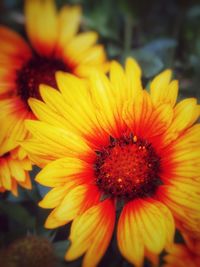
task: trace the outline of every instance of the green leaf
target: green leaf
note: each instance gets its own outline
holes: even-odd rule
[[[10,219],[24,226],[28,229],[34,229],[35,227],[36,222],[34,217],[22,206],[17,203],[10,203],[6,201],[1,201],[0,204],[0,212],[7,215]]]
[[[107,45],[107,49],[108,55],[112,58],[113,58],[120,55],[121,51],[121,48],[117,45],[110,43]]]
[[[161,60],[165,66],[166,67],[171,67],[173,60],[175,48],[177,47],[177,42],[175,39],[171,38],[158,38],[148,43],[141,48],[139,49],[143,52],[141,53],[146,53],[145,55],[148,53],[152,55],[157,59]]]
[[[177,45],[177,41],[175,39],[169,38],[158,38],[148,43],[144,46],[141,49],[146,52],[153,53],[160,56],[160,57],[164,57],[166,52],[167,53],[170,50],[175,48]]]
[[[70,240],[63,240],[65,241],[60,241],[56,242],[53,244],[55,251],[55,253],[58,258],[63,260],[67,250],[69,248],[70,244]]]
[[[200,5],[195,5],[193,6],[189,9],[187,13],[187,17],[190,19],[197,19],[198,18],[199,20],[200,16]]]

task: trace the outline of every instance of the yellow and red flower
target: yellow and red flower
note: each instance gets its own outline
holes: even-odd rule
[[[186,267],[190,266],[192,267],[196,267],[200,266],[200,233],[196,231],[193,231],[192,227],[186,231],[182,230],[180,225],[177,221],[177,225],[182,236],[185,242],[183,243],[176,243],[167,249],[167,255],[164,256],[164,263],[163,267]]]
[[[199,250],[192,250],[184,244],[173,244],[173,246],[168,250],[168,254],[164,257],[165,265],[164,263],[163,267],[189,267],[187,266],[194,267],[199,267],[200,265],[200,259]],[[198,245],[198,249],[200,244],[200,242]]]
[[[16,197],[18,195],[17,184],[21,185],[22,187],[27,189],[31,189],[31,184],[29,175],[28,170],[29,172],[32,168],[30,161],[27,157],[28,156],[23,156],[24,153],[19,152],[20,148],[16,148],[18,149],[13,149],[12,151],[8,152],[1,157],[0,158],[0,192],[4,192],[7,190],[11,191]],[[19,162],[19,154],[23,155],[22,156]]]
[[[153,79],[150,86],[150,93],[143,89],[141,81],[141,69],[133,59],[127,59],[125,70],[116,62],[112,62],[109,77],[101,73],[94,73],[89,83],[85,83],[75,76],[61,72],[56,72],[56,78],[59,91],[44,85],[40,87],[40,93],[44,102],[32,98],[29,103],[38,121],[30,120],[26,122],[27,127],[33,136],[22,145],[35,163],[45,168],[35,177],[37,182],[53,188],[39,204],[41,207],[53,209],[44,225],[48,228],[56,228],[73,220],[69,237],[71,244],[65,256],[66,260],[73,260],[85,254],[83,261],[83,266],[96,266],[105,252],[112,237],[116,219],[116,212],[121,212],[117,224],[117,237],[119,250],[126,259],[137,266],[141,266],[145,256],[150,257],[161,252],[164,248],[168,248],[173,241],[176,221],[184,222],[185,227],[199,232],[200,214],[200,185],[199,176],[200,156],[199,124],[194,125],[199,117],[199,107],[196,100],[192,98],[184,100],[177,104],[178,84],[176,80],[171,81],[171,70],[166,70]]]
[[[96,32],[92,32],[78,33],[80,25],[81,14],[81,10],[79,6],[64,6],[58,13],[54,1],[50,0],[40,1],[42,0],[27,0],[25,3],[25,25],[28,41],[27,43],[19,34],[4,26],[0,26],[0,38],[1,42],[0,51],[0,107],[1,109],[0,122],[2,129],[0,137],[0,143],[1,151],[0,156],[2,160],[7,153],[12,154],[12,150],[19,146],[18,142],[27,137],[27,133],[24,127],[24,119],[34,117],[27,103],[29,96],[41,99],[38,88],[40,83],[44,83],[56,88],[55,76],[55,72],[60,70],[72,73],[80,77],[87,77],[94,68],[105,71],[107,67],[106,58],[103,46],[96,43],[98,37]]]

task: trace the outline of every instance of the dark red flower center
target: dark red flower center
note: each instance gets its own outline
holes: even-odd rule
[[[3,159],[4,157],[4,159],[9,157],[10,156],[10,152],[7,152],[1,156]]]
[[[160,170],[160,159],[151,144],[144,140],[131,136],[118,139],[112,139],[109,146],[103,148],[103,150],[97,152],[97,159],[95,165],[95,171],[96,183],[103,193],[111,195],[112,197],[116,197],[128,199],[134,199],[140,197],[147,197],[153,195],[160,182],[159,174]]]
[[[18,72],[16,81],[17,87],[17,93],[26,104],[29,97],[34,97],[38,99],[42,99],[41,98],[39,91],[39,85],[42,84],[46,84],[55,88],[57,88],[55,77],[55,72],[60,70],[61,71],[71,72],[71,69],[61,60],[53,58],[48,58],[42,57],[38,55],[34,55]]]

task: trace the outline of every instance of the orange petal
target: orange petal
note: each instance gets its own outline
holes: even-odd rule
[[[11,176],[11,175],[8,164],[6,160],[2,158],[0,158],[0,177],[1,187],[2,185],[5,189],[10,190],[11,190],[12,183]]]
[[[4,26],[0,26],[0,38],[1,42],[0,53],[9,55],[13,57],[17,57],[23,61],[27,60],[31,55],[31,51],[29,47],[23,39],[15,32]]]

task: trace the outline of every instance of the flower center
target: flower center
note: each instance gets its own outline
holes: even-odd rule
[[[34,266],[41,267],[46,266],[50,267],[57,266],[56,255],[55,257],[53,246],[47,238],[36,236],[31,235],[26,237],[18,239],[13,242],[5,249],[4,248],[5,257],[2,257],[1,261],[2,265],[0,265],[6,267],[11,266],[19,266],[23,267],[28,266],[32,267]]]
[[[3,159],[4,157],[4,159],[9,157],[11,155],[9,154],[11,153],[7,152],[1,156]]]
[[[97,151],[97,159],[94,166],[95,171],[96,183],[97,185],[103,193],[111,195],[112,197],[116,197],[128,199],[134,199],[140,197],[147,197],[153,195],[160,182],[159,174],[160,170],[160,159],[151,144],[144,140],[131,135],[130,137],[123,137],[119,139],[112,139],[108,147],[104,147],[102,151]]]
[[[48,58],[42,57],[38,55],[34,55],[17,73],[17,77],[16,82],[18,90],[17,91],[17,95],[19,95],[26,104],[29,97],[34,97],[38,99],[42,99],[41,98],[39,91],[39,85],[42,84],[46,84],[55,88],[57,88],[55,77],[55,72],[59,70],[69,72],[71,72],[71,70],[65,63],[58,59],[52,58]]]

